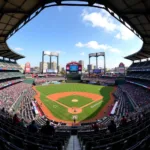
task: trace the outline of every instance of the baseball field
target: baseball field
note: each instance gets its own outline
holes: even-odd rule
[[[92,119],[95,119],[103,116],[107,111],[110,106],[113,102],[112,93],[115,87],[84,84],[74,83],[69,83],[67,84],[52,85],[44,86],[37,86],[33,88],[36,90],[37,94],[35,98],[46,116],[50,119],[61,122],[65,122],[67,123],[72,122],[75,117],[77,122],[92,121]]]

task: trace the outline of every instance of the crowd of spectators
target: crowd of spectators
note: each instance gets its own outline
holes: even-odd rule
[[[121,89],[126,92],[136,104],[140,107],[146,106],[146,105],[150,104],[150,93],[149,89],[144,88],[140,86],[132,84],[125,84],[119,87],[123,88]]]
[[[127,79],[126,81],[129,83],[137,84],[138,85],[150,87],[150,82],[148,80],[144,80],[134,79]]]
[[[7,109],[8,109],[17,101],[19,96],[23,93],[23,91],[31,87],[31,85],[24,83],[20,82],[22,83],[18,83],[12,86],[9,86],[0,90],[0,106],[1,108],[4,107]]]
[[[130,71],[149,71],[150,69],[150,61],[143,61],[145,62],[140,62],[134,63],[127,69]]]
[[[8,71],[10,72],[0,71],[0,80],[10,79],[15,78],[20,78],[25,76],[20,72],[18,71],[19,72]]]
[[[133,124],[133,122],[136,123],[142,123],[142,120],[146,119],[145,118],[145,112],[149,111],[147,110],[149,109],[145,109],[139,113],[135,113],[128,115],[130,114],[126,114],[126,116],[123,115],[123,116],[119,118],[117,117],[113,117],[111,116],[109,121],[105,124],[102,123],[98,121],[95,121],[91,126],[92,130],[94,130],[94,132],[99,132],[99,130],[103,129],[107,129],[106,132],[108,133],[112,133],[116,132],[118,127],[125,127],[132,122]]]
[[[19,111],[16,111],[20,114],[19,115],[27,121],[29,122],[34,119],[35,119],[36,115],[33,107],[33,103],[32,103],[34,100],[35,91],[31,88],[33,87],[29,87],[26,92],[23,93],[25,94],[23,94],[21,102],[17,110]]]
[[[0,90],[2,88],[10,85],[13,84],[23,81],[23,79],[12,79],[14,80],[1,81],[0,84]]]
[[[33,120],[29,123],[25,122],[25,121],[24,119],[20,119],[18,115],[17,114],[14,114],[13,118],[12,116],[12,123],[15,127],[16,125],[19,126],[26,128],[30,133],[36,134],[35,133],[39,132],[43,134],[48,136],[56,134],[55,133],[55,127],[53,123],[52,123],[48,120],[46,121],[44,125],[40,126],[38,126],[36,122],[34,121],[36,120]],[[5,114],[5,110],[3,107],[1,110],[2,114]]]
[[[22,68],[15,62],[9,62],[0,60],[0,68],[3,69],[4,68],[6,70],[19,70]]]

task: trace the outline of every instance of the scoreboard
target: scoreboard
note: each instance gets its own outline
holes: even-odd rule
[[[66,71],[71,73],[72,72],[77,72],[75,73],[80,72],[82,71],[82,65],[76,62],[71,62],[67,64],[66,67]]]
[[[70,69],[71,73],[73,71],[77,72],[75,71],[78,71],[78,65],[70,65]]]

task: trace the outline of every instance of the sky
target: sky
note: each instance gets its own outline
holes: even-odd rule
[[[38,66],[42,59],[42,51],[58,52],[60,57],[59,61],[61,67],[65,67],[66,63],[74,61],[84,60],[85,68],[86,68],[89,61],[88,58],[89,53],[105,52],[106,58],[106,68],[111,68],[118,67],[119,63],[122,62],[128,67],[132,63],[130,60],[124,59],[124,57],[138,51],[141,47],[143,42],[140,39],[103,9],[94,8],[90,7],[74,7],[58,6],[45,9],[36,17],[13,36],[7,41],[10,48],[19,53],[25,56],[25,58],[18,60],[18,63],[22,65],[27,62],[31,62],[31,67]],[[103,57],[98,57],[98,67],[103,67]],[[91,62],[94,66],[96,63],[95,58],[91,58]],[[49,57],[45,55],[45,61],[48,62],[49,61]],[[52,61],[56,61],[56,57],[52,57]]]

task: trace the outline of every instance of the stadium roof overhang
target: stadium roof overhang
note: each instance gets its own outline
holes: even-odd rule
[[[0,56],[5,57],[12,59],[17,59],[24,58],[24,56],[18,54],[9,49],[5,41],[9,38],[21,28],[40,13],[44,8],[61,5],[64,6],[90,6],[100,8],[102,8],[106,10],[113,16],[128,28],[135,34],[140,38],[143,40],[143,45],[141,49],[136,53],[126,57],[124,57],[130,60],[138,60],[150,57],[150,1],[148,0],[79,0],[61,0],[8,0],[0,0],[0,46],[1,44],[0,52]]]

